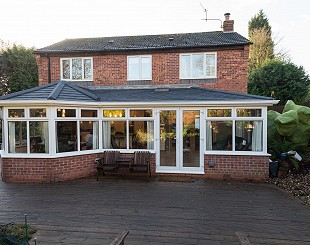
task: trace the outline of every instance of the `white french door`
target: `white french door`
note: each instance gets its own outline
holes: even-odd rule
[[[203,168],[203,147],[202,116],[203,110],[195,108],[166,108],[157,110],[156,117],[158,128],[156,138],[156,149],[157,155],[156,164],[157,162],[156,170],[157,172],[166,173],[193,173],[202,174],[204,173]]]

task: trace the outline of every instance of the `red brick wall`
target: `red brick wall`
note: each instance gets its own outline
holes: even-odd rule
[[[221,179],[254,179],[258,180],[267,179],[269,174],[269,156],[242,156],[238,155],[238,156],[233,155],[227,156],[229,155],[205,155],[204,159],[205,165],[205,176],[210,178]],[[216,163],[214,167],[209,167],[208,163],[211,161]]]
[[[96,165],[94,164],[94,160],[99,154],[90,154],[88,155],[72,156],[68,157],[56,158],[34,158],[2,158],[2,175],[3,181],[8,182],[51,182],[62,181],[84,177],[96,174]]]
[[[101,155],[98,153],[96,154],[92,154],[75,156],[56,158],[12,158],[2,158],[2,178],[4,182],[54,182],[63,181],[85,177],[95,175],[97,171],[93,160]],[[155,161],[155,154],[151,154],[151,169],[152,175],[154,175],[156,166]],[[133,154],[122,154],[122,156],[130,155],[133,156]]]
[[[199,86],[215,89],[247,93],[248,58],[249,52],[249,46],[245,46],[244,49],[220,50],[217,51],[217,79],[215,83],[200,84]],[[94,86],[118,86],[127,85],[127,54],[108,54],[102,55],[98,54],[92,55],[86,54],[85,57],[93,57],[93,68],[94,66],[93,83]],[[156,52],[152,54],[152,85],[165,84],[179,84],[179,58],[180,52]],[[48,62],[46,57],[42,56],[36,55],[36,59],[39,67],[39,85],[47,84],[48,80]],[[51,80],[52,82],[60,80],[60,56],[50,57],[51,67]],[[208,50],[200,50],[199,52],[205,52]],[[68,57],[73,57],[72,55],[68,55]],[[80,54],[76,56],[81,56]]]
[[[95,175],[96,171],[96,166],[94,163],[94,159],[100,155],[98,154],[91,154],[87,155],[73,156],[67,157],[46,159],[42,158],[38,159],[24,158],[2,158],[2,177],[4,182],[54,182],[80,178]],[[268,178],[269,169],[268,156],[241,156],[209,155],[205,155],[205,178],[224,179],[251,179],[260,180]],[[156,159],[155,154],[151,154],[151,168],[152,176],[156,175]],[[209,167],[207,163],[211,161],[215,162],[215,167]],[[133,156],[133,154],[122,154],[122,157],[127,156]],[[179,174],[173,174],[177,176]]]

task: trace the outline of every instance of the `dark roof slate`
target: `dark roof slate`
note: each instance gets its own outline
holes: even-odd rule
[[[209,48],[223,46],[232,46],[250,44],[250,41],[236,32],[227,32],[218,31],[214,32],[185,33],[175,34],[152,35],[132,36],[123,36],[109,37],[89,38],[67,39],[37,50],[34,53],[59,53],[82,52],[109,52],[124,51],[147,50],[179,49],[188,48]]]
[[[196,87],[180,87],[178,88],[156,88],[124,89],[101,89],[93,90],[93,93],[100,97],[100,101],[107,102],[147,102],[145,103],[154,102],[182,102],[217,101],[233,101],[256,100],[272,100],[272,98],[240,93],[228,92]]]
[[[99,97],[95,95],[87,89],[79,87],[63,81],[53,83],[36,87],[10,94],[5,96],[0,96],[0,100],[41,100],[39,101],[46,100],[54,100],[75,101],[80,101],[91,102],[98,101]]]
[[[156,88],[152,87],[144,88],[100,88],[86,89],[64,81],[61,81],[49,84],[10,94],[5,96],[0,97],[0,100],[36,100],[40,101],[47,100],[84,102],[122,103],[120,102],[135,103],[139,102],[152,103],[167,103],[171,102],[184,103],[188,102],[229,101],[253,101],[273,100],[273,98],[265,97],[254,95],[214,90],[196,87],[166,87]]]

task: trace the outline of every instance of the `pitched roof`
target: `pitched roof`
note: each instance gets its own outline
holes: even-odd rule
[[[137,103],[141,102],[150,103],[165,103],[174,102],[187,104],[185,102],[207,102],[211,101],[215,102],[236,101],[273,101],[273,98],[247,94],[214,90],[196,87],[164,87],[128,88],[124,87],[112,88],[111,87],[86,89],[64,81],[57,82],[25,90],[0,97],[0,100],[16,100],[31,101],[36,100],[41,101],[48,100],[67,101],[84,102],[123,103]]]
[[[81,101],[90,102],[98,101],[100,98],[87,89],[65,82],[59,81],[60,82],[51,83],[46,85],[40,86],[25,90],[10,94],[5,96],[0,96],[0,100],[52,100],[77,101]]]
[[[35,53],[59,53],[82,52],[107,52],[147,50],[179,49],[186,48],[207,48],[229,46],[236,46],[250,44],[250,41],[236,32],[227,32],[217,31],[215,32],[185,33],[177,34],[152,35],[134,36],[123,36],[109,37],[89,38],[67,39],[43,48],[36,50]]]

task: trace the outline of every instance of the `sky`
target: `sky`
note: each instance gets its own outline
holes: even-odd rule
[[[308,73],[310,73],[309,45],[310,39],[310,0],[304,0],[193,0],[98,0],[0,0],[0,40],[11,43],[22,44],[27,47],[41,48],[62,40],[68,38],[99,37],[111,36],[144,35],[194,32],[215,31],[221,30],[219,21],[205,21],[206,15],[203,8],[207,9],[208,18],[224,20],[224,13],[229,12],[235,23],[234,30],[244,36],[248,38],[248,22],[261,8],[268,17],[279,50],[287,52],[292,62],[299,66],[303,66]]]

